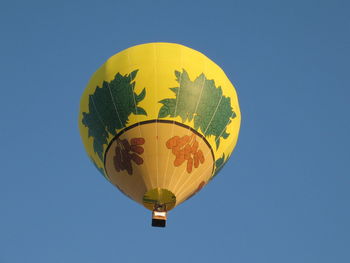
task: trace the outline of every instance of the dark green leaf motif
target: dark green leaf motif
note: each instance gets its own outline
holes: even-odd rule
[[[217,159],[215,163],[215,171],[213,177],[215,177],[222,168],[225,163],[225,154],[223,154],[221,158]]]
[[[89,113],[84,112],[82,122],[88,129],[88,136],[93,138],[93,146],[95,153],[97,153],[100,159],[103,160],[103,153],[104,145],[107,145],[107,141],[109,134],[116,135],[118,129],[126,127],[130,113],[141,115],[147,115],[146,111],[142,108],[137,106],[145,97],[146,91],[144,88],[139,95],[134,92],[135,86],[135,82],[134,80],[138,71],[137,69],[129,74],[123,75],[117,73],[112,81],[108,82],[103,80],[102,87],[97,86],[94,94],[89,96]]]
[[[225,154],[223,153],[222,157],[216,160],[215,165],[215,169],[214,174],[211,179],[213,179],[219,172],[224,166],[230,157],[230,155],[227,156],[227,158],[225,158]]]
[[[158,101],[163,104],[159,112],[158,117],[163,118],[168,116],[172,117],[181,116],[182,122],[194,120],[194,127],[196,130],[200,129],[205,136],[215,136],[216,148],[218,148],[220,144],[220,137],[227,139],[229,135],[226,131],[227,126],[236,115],[231,106],[230,98],[223,96],[222,89],[220,86],[216,88],[214,80],[208,80],[203,73],[197,77],[194,81],[191,81],[187,72],[184,70],[181,72],[175,71],[176,80],[179,84],[179,87],[170,88],[171,91],[175,93],[175,98],[169,98]]]
[[[98,171],[105,177],[106,177],[105,173],[103,168],[100,168],[91,156],[90,155],[90,159]]]

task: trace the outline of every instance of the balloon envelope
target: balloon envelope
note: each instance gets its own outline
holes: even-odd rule
[[[237,96],[234,87],[220,67],[200,52],[178,44],[166,43],[149,43],[129,48],[109,58],[92,76],[82,96],[79,117],[79,128],[86,151],[97,168],[112,184],[129,197],[152,211],[156,203],[166,206],[166,210],[170,210],[195,194],[213,178],[227,161],[237,142],[241,117]]]

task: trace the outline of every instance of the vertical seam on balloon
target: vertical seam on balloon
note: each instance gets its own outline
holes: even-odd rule
[[[115,110],[115,111],[117,115],[122,128],[123,128],[123,124],[121,120],[118,112],[117,107],[116,105],[113,97],[112,94],[109,83],[107,82],[108,87],[110,94]]]
[[[94,102],[93,97],[91,97],[93,105],[93,106],[95,109],[97,113],[98,117],[98,118],[100,122],[104,128],[104,129],[107,133],[109,136],[107,129],[106,131],[106,127],[100,116],[100,115]],[[98,138],[99,144],[100,142],[103,148],[103,145],[106,143],[101,143],[101,139],[100,141]],[[105,170],[104,168],[104,164],[103,167],[104,171]],[[94,141],[96,138],[98,137],[94,138]],[[88,137],[90,137],[89,134]]]
[[[102,119],[96,106],[92,95],[91,97],[93,104],[94,107],[96,111],[100,121],[105,129],[106,131],[106,126]]]
[[[89,96],[91,96],[91,100],[96,111],[98,116],[98,118],[100,122],[104,128],[105,132],[107,132],[108,137],[109,137],[109,133],[104,122],[103,121],[99,112],[94,101],[94,99],[92,95]],[[100,142],[102,141],[98,140],[101,145],[102,145],[102,151],[104,150],[104,146],[103,145],[106,143],[102,143]],[[103,163],[103,168],[107,176],[109,177],[109,175],[108,175],[106,170],[105,169],[104,165]],[[104,163],[104,159],[102,162]],[[107,145],[108,147],[108,142]],[[94,151],[96,154],[95,150]],[[94,139],[95,141],[95,138]]]
[[[206,61],[204,61],[203,65],[204,69],[202,73],[203,75],[203,82],[201,92],[199,97],[197,103],[194,113],[194,115],[196,114],[198,107],[199,104],[201,100],[203,91],[204,89],[205,84],[205,80],[206,78],[204,73],[206,70]],[[180,180],[181,176],[182,178],[186,171],[186,169],[184,169],[182,173],[179,177],[179,179],[177,183],[175,184],[174,188],[174,192],[176,192],[176,189]],[[193,118],[193,123],[195,120],[195,115]],[[192,177],[190,175],[186,181],[190,178]],[[190,129],[187,130],[190,131]]]
[[[103,121],[96,106],[92,95],[90,95],[92,103],[93,103],[93,107],[94,107],[97,113],[98,117],[99,120],[108,136],[109,138],[109,134],[107,130],[106,131],[106,126]],[[103,164],[102,166],[103,172],[104,170],[104,176],[109,180],[107,181],[111,182],[111,180],[104,166],[104,160],[101,160]],[[100,139],[96,140],[102,145],[102,151],[103,153],[103,145],[106,143],[102,143]],[[90,159],[92,159],[92,156],[89,155]],[[96,155],[95,149],[94,152]],[[89,134],[88,137],[90,137]],[[95,137],[94,140],[96,139]],[[107,145],[108,147],[108,144]]]
[[[222,100],[223,94],[220,98],[220,99],[216,107],[216,109],[215,109],[210,121],[206,129],[203,134],[205,136],[206,136],[205,134],[208,128],[209,127],[212,120],[215,115],[220,104]],[[187,182],[189,182],[187,181],[191,179],[194,174],[193,175],[188,177],[186,181],[185,181],[183,185],[186,185]],[[183,187],[181,187],[177,190],[179,191],[182,190]],[[224,131],[226,128],[225,126],[225,128]],[[215,163],[215,160],[214,161]]]
[[[224,132],[228,126],[231,122],[231,118],[233,117],[235,113],[233,112],[230,117],[226,125],[219,136],[217,138],[215,141],[215,144],[217,140],[220,139],[221,136]],[[189,185],[190,186],[186,188],[180,192],[178,192],[177,196],[181,196],[179,195],[185,192],[186,189],[186,191],[192,187],[194,183],[193,183]],[[205,170],[199,178],[202,178],[202,177],[208,170],[209,169]],[[179,203],[183,202],[184,198],[183,197],[180,201],[179,199]],[[214,164],[213,164],[215,167],[215,160],[214,158]],[[209,179],[212,177],[213,173],[212,173],[210,178]],[[215,172],[216,169],[215,168],[213,172]],[[209,155],[207,154],[205,157],[206,157]],[[202,179],[198,180],[200,181]]]
[[[180,74],[179,83],[179,87],[178,91],[176,95],[176,102],[174,114],[174,118],[176,118],[176,115],[178,103],[181,86],[182,76],[182,74]],[[182,52],[182,48],[180,48],[180,59],[181,69],[183,69],[183,63]],[[166,171],[165,175],[167,175],[167,172],[169,163],[170,155],[171,151],[168,151],[168,156],[167,160]],[[170,177],[170,179],[167,187],[169,187],[171,185],[172,179],[174,172],[173,172]],[[175,119],[173,119],[172,134],[171,139],[174,135],[174,129]]]
[[[139,116],[138,115],[136,101],[135,96],[135,92],[131,85],[131,91],[133,95],[134,105],[136,114],[135,114],[137,125],[139,129],[140,137],[143,137],[142,134],[140,126]],[[131,81],[131,72],[129,71],[133,70],[131,68],[130,55],[127,51],[128,65],[128,69],[130,81]],[[146,167],[147,175],[149,175],[149,171],[148,167],[147,162],[144,162]],[[149,180],[151,184],[151,188],[153,187],[152,182],[149,176]],[[136,83],[134,79],[135,86],[134,85],[134,89],[136,87]],[[147,187],[147,185],[145,185],[146,190],[148,190]],[[141,179],[141,175],[140,178],[141,182],[142,181]],[[144,181],[143,181],[144,183],[146,182]]]
[[[157,95],[158,95],[157,91],[158,87],[157,76],[157,63],[156,65],[157,60],[156,47],[154,42],[153,46],[154,56],[154,78],[155,92],[155,96],[156,102],[155,100],[155,105],[157,105]],[[158,188],[159,186],[159,173],[158,168],[159,170],[158,164],[159,166],[158,153],[158,121],[156,117],[156,169],[156,184]]]
[[[204,136],[206,136],[206,133],[215,115],[222,100],[223,96],[223,94],[220,99],[218,104],[217,105],[213,115],[212,116],[206,129],[204,132]]]

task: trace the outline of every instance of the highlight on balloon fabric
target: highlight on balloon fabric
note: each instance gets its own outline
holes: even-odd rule
[[[81,98],[79,118],[80,134],[87,153],[94,165],[106,179],[128,197],[152,211],[152,226],[165,228],[168,212],[197,193],[215,177],[228,160],[236,145],[240,127],[241,117],[237,95],[234,87],[221,68],[203,54],[185,46],[171,43],[148,43],[129,48],[109,58],[92,76]]]

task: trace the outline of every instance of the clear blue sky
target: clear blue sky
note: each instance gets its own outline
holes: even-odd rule
[[[308,1],[80,1],[14,1],[0,1],[0,71],[1,76],[0,131],[1,139],[0,156],[1,164],[0,187],[0,263],[153,262],[157,256],[166,262],[312,263],[350,263],[350,175],[349,160],[350,155],[349,86],[350,36],[349,1],[328,0]],[[196,196],[170,213],[167,229],[150,228],[150,212],[128,199],[102,177],[89,161],[80,139],[77,122],[80,96],[91,74],[110,56],[132,45],[156,41],[180,43],[203,52],[223,68],[236,87],[242,111],[242,127],[237,148],[221,174]]]

